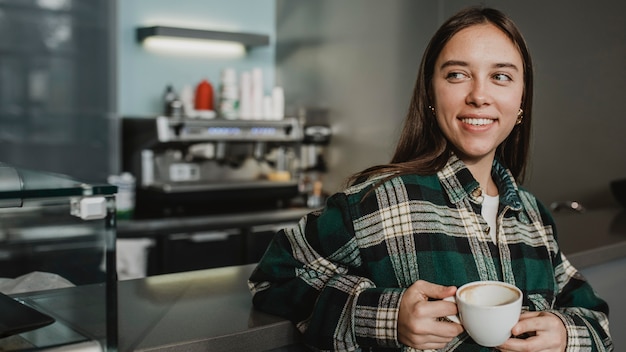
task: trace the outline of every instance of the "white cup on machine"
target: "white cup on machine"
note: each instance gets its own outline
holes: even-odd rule
[[[462,325],[475,342],[486,347],[492,347],[499,346],[511,337],[511,328],[519,321],[523,296],[521,290],[513,285],[497,281],[474,281],[466,284],[458,288],[454,297],[449,297],[444,300],[456,302],[459,314],[455,316],[448,316],[447,318]]]

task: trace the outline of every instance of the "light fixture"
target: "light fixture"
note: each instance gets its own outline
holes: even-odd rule
[[[165,51],[176,53],[194,54],[208,54],[222,56],[241,56],[245,54],[246,47],[269,45],[269,36],[265,35],[248,33],[228,32],[198,29],[185,28],[162,26],[153,26],[151,27],[143,27],[137,28],[137,41],[143,44],[148,50]]]

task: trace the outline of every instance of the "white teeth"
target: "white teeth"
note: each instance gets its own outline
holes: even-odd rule
[[[491,124],[495,121],[491,119],[481,118],[465,118],[461,120],[463,121],[462,122],[473,125],[478,126]]]

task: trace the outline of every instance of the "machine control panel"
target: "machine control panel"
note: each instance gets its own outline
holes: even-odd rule
[[[286,118],[282,120],[236,120],[214,119],[191,119],[187,118],[179,119],[167,117],[157,117],[156,121],[158,138],[160,142],[170,142],[217,141],[259,141],[294,142],[301,141],[303,137],[302,129],[297,119],[293,118]]]

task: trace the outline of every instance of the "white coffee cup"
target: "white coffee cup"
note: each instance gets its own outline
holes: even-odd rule
[[[476,343],[486,347],[493,347],[501,345],[511,336],[511,329],[518,322],[521,313],[522,293],[520,289],[510,284],[497,281],[474,281],[466,284],[458,288],[455,296],[445,299],[451,301],[455,301],[458,308],[459,316],[448,316],[449,319],[461,324]]]

